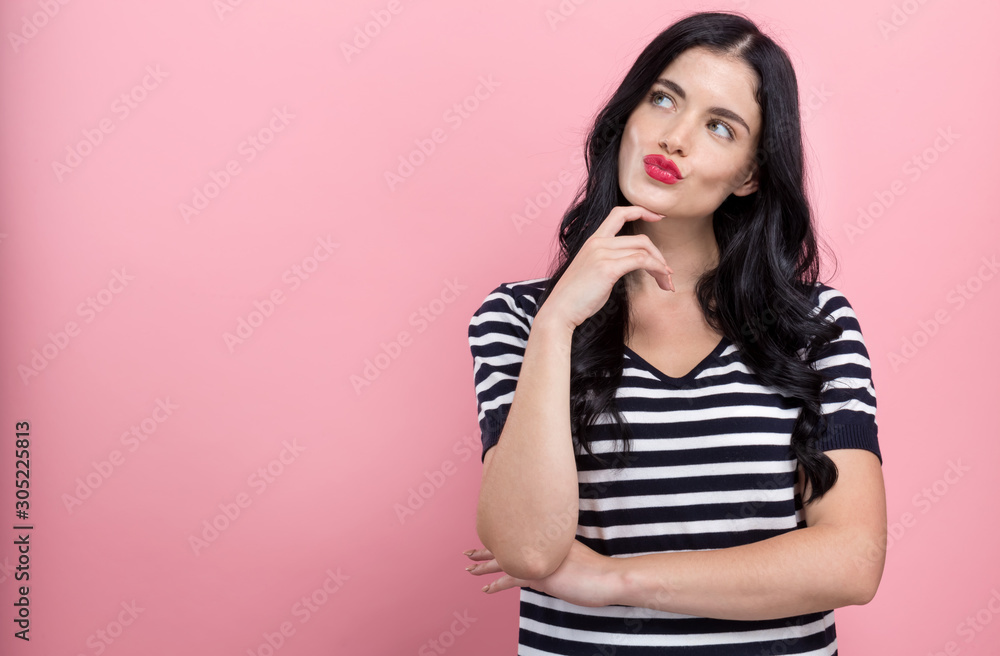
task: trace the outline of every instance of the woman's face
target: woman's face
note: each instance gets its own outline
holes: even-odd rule
[[[619,183],[622,193],[630,203],[670,217],[708,218],[730,194],[746,195],[757,189],[754,160],[761,122],[760,109],[754,97],[756,74],[746,64],[716,55],[701,47],[693,47],[678,55],[663,71],[646,96],[629,116],[623,133],[619,155]],[[650,175],[643,159],[650,155],[661,155],[675,164],[682,177],[671,184]]]

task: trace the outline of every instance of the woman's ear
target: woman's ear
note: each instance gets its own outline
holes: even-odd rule
[[[735,189],[734,189],[732,193],[738,196],[745,196],[757,191],[759,184],[759,169],[755,162],[751,171],[747,175],[743,183]]]

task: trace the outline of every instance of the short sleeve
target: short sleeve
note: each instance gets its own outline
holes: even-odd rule
[[[473,374],[483,448],[482,461],[488,449],[498,442],[512,402],[535,310],[534,303],[538,290],[532,287],[526,288],[524,283],[504,283],[489,293],[471,318],[468,328],[468,336],[473,362]]]
[[[882,464],[882,457],[878,443],[876,413],[876,395],[869,356],[857,316],[845,296],[837,290],[825,285],[819,285],[818,305],[831,315],[828,320],[842,328],[842,335],[823,346],[814,367],[824,375],[825,380],[821,395],[821,436],[816,447],[822,451],[846,448],[865,449],[873,452]]]

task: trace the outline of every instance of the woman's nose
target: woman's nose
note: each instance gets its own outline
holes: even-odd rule
[[[682,117],[678,117],[670,126],[663,131],[659,145],[669,153],[677,153],[683,155],[688,154],[688,150],[691,131],[693,128],[690,121],[686,120]]]

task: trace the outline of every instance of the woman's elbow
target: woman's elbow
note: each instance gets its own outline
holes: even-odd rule
[[[882,556],[878,558],[857,557],[853,560],[856,567],[849,580],[853,580],[853,594],[848,603],[852,605],[866,605],[873,600],[879,587],[884,569],[884,551]]]
[[[528,580],[537,580],[547,577],[559,567],[568,553],[575,535],[570,535],[566,540],[563,535],[554,540],[545,539],[540,542],[523,544],[510,543],[501,539],[495,539],[481,523],[477,522],[477,533],[481,542],[491,552],[504,573],[517,578]]]
[[[547,568],[547,563],[541,555],[529,548],[493,542],[487,537],[480,535],[480,540],[492,554],[503,573],[519,579],[534,580],[544,577],[544,573]]]
[[[881,576],[876,577],[870,577],[867,579],[863,579],[863,583],[857,595],[857,598],[854,603],[856,605],[865,605],[871,602],[875,597],[880,584]]]
[[[524,554],[514,555],[513,553],[509,559],[504,556],[498,556],[494,554],[497,559],[498,564],[504,573],[516,578],[527,580],[537,580],[545,577],[546,567],[543,560],[532,554]]]
[[[532,547],[522,546],[512,550],[510,554],[504,553],[499,555],[494,552],[498,564],[505,573],[516,578],[528,580],[538,580],[546,578],[557,570],[562,563],[568,553],[568,548],[564,551],[553,551],[541,552]]]

